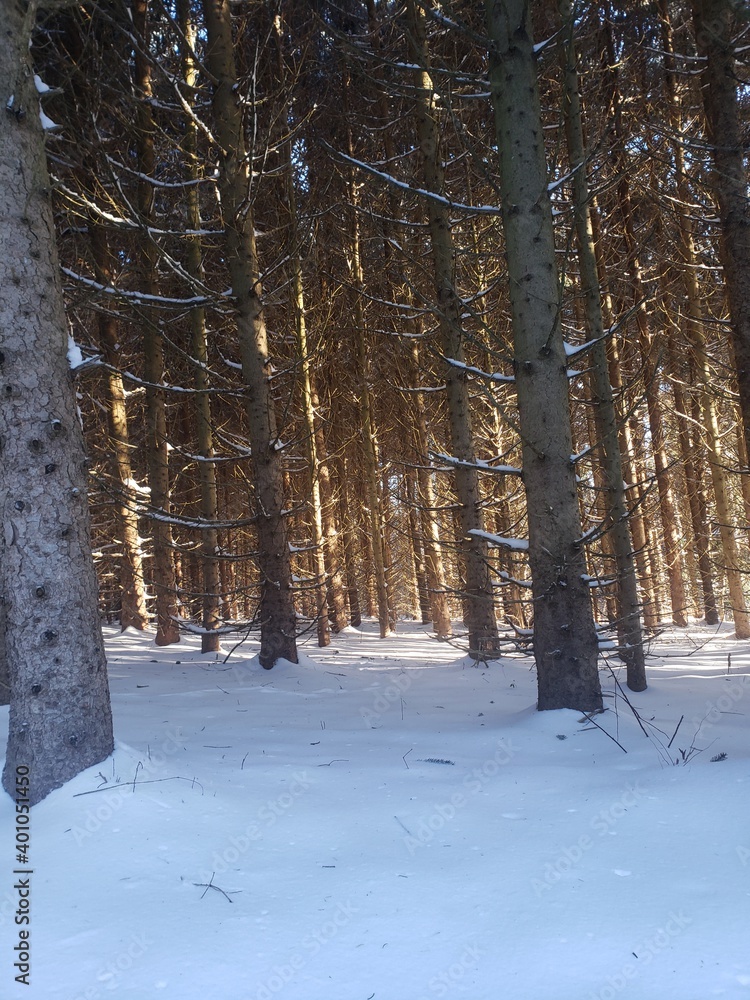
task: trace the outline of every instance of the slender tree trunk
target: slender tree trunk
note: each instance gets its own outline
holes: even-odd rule
[[[707,507],[702,481],[697,462],[694,456],[695,450],[686,419],[678,419],[678,437],[687,489],[687,495],[701,594],[701,601],[704,619],[708,625],[716,625],[719,621],[713,578],[708,538]],[[681,386],[676,381],[674,385],[675,405],[678,413],[687,415],[687,403]],[[672,370],[677,370],[677,349],[670,337],[669,347]],[[701,418],[700,405],[696,401],[697,417]]]
[[[299,223],[291,140],[287,139],[281,145],[284,175],[284,199],[288,217],[288,249],[291,271],[291,305],[294,318],[300,388],[302,396],[302,411],[305,431],[304,444],[307,463],[309,495],[309,511],[313,548],[312,556],[318,645],[324,647],[330,645],[330,625],[328,612],[325,540],[317,447],[316,424],[314,402],[315,396],[308,343],[302,263],[300,252]],[[274,20],[280,81],[282,86],[286,87],[286,71],[284,57],[281,15],[277,14]],[[289,113],[290,122],[292,109],[290,104]]]
[[[329,461],[321,421],[315,420],[317,468],[320,495],[324,544],[324,561],[327,583],[328,614],[331,631],[337,633],[346,625],[347,619],[342,546],[335,510],[335,502]],[[319,413],[320,403],[313,383],[312,388],[312,407],[314,413]]]
[[[631,690],[640,691],[646,688],[645,659],[634,557],[627,520],[628,516],[618,435],[618,422],[609,375],[596,257],[591,219],[578,79],[577,60],[573,38],[574,20],[571,0],[559,0],[559,9],[564,31],[570,34],[564,53],[564,114],[570,165],[573,172],[573,196],[580,271],[588,335],[595,343],[590,351],[594,415],[603,458],[602,474],[605,482],[606,509],[602,529],[608,533],[612,545],[618,584],[618,632],[621,656],[627,666],[627,685]]]
[[[419,393],[415,401],[413,429],[417,467],[417,487],[424,544],[425,570],[431,610],[431,619],[436,636],[441,640],[452,636],[452,628],[447,593],[447,587],[441,551],[441,544],[432,471],[428,466],[428,434],[423,401]]]
[[[165,372],[163,338],[157,323],[147,315],[143,330],[144,368],[146,381],[147,453],[150,504],[153,514],[151,521],[153,554],[152,563],[152,580],[154,589],[157,645],[166,645],[179,642],[178,611],[171,525],[165,518],[170,512],[169,446],[166,419],[165,392],[163,388]],[[151,106],[152,95],[151,66],[147,53],[149,46],[148,0],[134,0],[132,11],[133,23],[138,41],[134,55],[135,88],[137,96],[136,119],[136,144],[139,170],[142,176],[138,183],[137,202],[143,230],[139,234],[138,252],[143,293],[156,297],[159,293],[157,274],[158,250],[147,228],[153,222],[154,204],[154,189],[149,180],[154,174],[155,160],[154,137],[155,129]]]
[[[351,625],[358,628],[362,622],[362,618],[357,578],[356,561],[356,541],[351,516],[350,498],[348,484],[348,473],[346,461],[343,457],[338,460],[338,489],[341,531],[342,536],[347,595],[349,606],[349,620]]]
[[[461,554],[464,619],[468,632],[470,654],[482,658],[497,652],[499,645],[487,544],[482,535],[484,528],[479,481],[472,429],[471,410],[466,372],[461,367],[464,357],[461,317],[464,310],[456,287],[455,256],[449,214],[445,204],[436,197],[426,200],[437,305],[436,315],[444,358],[443,363],[452,454],[458,461],[455,467],[454,480],[459,506],[459,545]],[[434,88],[430,73],[430,62],[425,32],[425,13],[415,0],[406,0],[412,47],[419,68],[416,72],[416,124],[426,190],[443,197],[445,187],[445,177],[440,155],[440,144]]]
[[[654,580],[647,549],[647,537],[641,501],[641,492],[638,486],[638,471],[635,459],[635,449],[630,421],[621,404],[618,414],[618,434],[624,481],[627,485],[626,498],[630,500],[629,525],[637,577],[642,597],[643,622],[646,628],[654,629],[658,626],[659,618],[656,601]],[[613,326],[615,313],[606,272],[601,256],[600,228],[598,212],[592,207],[590,214],[601,296],[604,328],[608,330]],[[623,400],[623,381],[618,348],[614,339],[610,338],[607,351],[609,380],[616,398]]]
[[[560,296],[534,52],[528,3],[523,0],[486,0],[490,47],[490,83],[500,161],[501,192],[513,325],[516,381],[523,452],[523,472],[529,518],[529,550],[535,606],[534,653],[538,674],[539,710],[565,708],[590,711],[603,707],[598,672],[598,643],[593,621],[580,526],[570,424],[566,362],[560,323]]]
[[[354,294],[352,323],[355,345],[357,390],[361,423],[364,464],[363,472],[369,533],[368,543],[371,548],[378,617],[381,638],[385,638],[391,631],[391,619],[386,574],[386,560],[384,548],[382,505],[379,486],[378,450],[370,384],[371,361],[366,340],[366,325],[363,304],[364,276],[361,258],[360,231],[358,208],[359,194],[353,171],[349,171],[348,186],[351,222],[350,237],[350,265]],[[348,108],[350,81],[347,75],[344,82],[344,103]],[[350,128],[348,138],[348,153],[354,153]]]
[[[224,223],[226,261],[230,274],[243,367],[243,379],[248,389],[247,408],[255,493],[260,579],[261,665],[270,670],[280,657],[297,663],[295,610],[292,595],[290,554],[285,521],[282,458],[270,385],[270,366],[250,190],[250,172],[232,38],[232,24],[229,0],[202,0],[207,36],[207,66],[213,78],[214,135],[219,145],[219,185]]]
[[[219,531],[210,524],[218,519],[218,498],[213,439],[213,427],[209,389],[207,336],[204,307],[197,306],[190,309],[191,350],[194,363],[194,386],[196,391],[194,407],[200,489],[200,512],[205,525],[201,530],[202,623],[201,648],[202,653],[218,652],[220,648],[218,629],[221,619],[221,584],[218,554],[220,550]],[[203,284],[204,274],[201,238],[198,234],[202,227],[199,192],[198,144],[197,127],[192,117],[186,117],[184,142],[186,179],[190,182],[185,192],[188,227],[197,235],[187,236],[187,272],[197,284]],[[183,55],[183,70],[189,102],[198,82],[198,72],[193,53],[196,37],[196,29],[187,0],[181,0],[178,7],[181,28],[186,40]]]
[[[670,465],[666,450],[666,437],[658,384],[659,363],[646,304],[646,297],[638,244],[635,233],[626,148],[627,140],[621,120],[622,102],[617,75],[619,71],[611,35],[611,26],[607,23],[608,66],[611,74],[611,87],[615,138],[617,142],[616,162],[620,172],[620,180],[617,187],[619,207],[622,219],[624,239],[628,257],[627,266],[631,283],[643,372],[644,391],[648,412],[659,504],[667,576],[669,584],[672,619],[677,626],[688,625],[687,604],[681,568],[679,534]]]
[[[125,394],[122,376],[117,369],[120,360],[118,347],[120,339],[117,320],[110,314],[100,313],[98,319],[100,345],[104,359],[110,366],[107,376],[107,422],[113,479],[116,485],[115,511],[122,549],[120,564],[120,582],[121,600],[120,625],[122,630],[131,627],[141,631],[148,625],[148,617],[144,589],[141,542],[138,527],[139,498],[135,489],[130,456],[131,452]],[[114,281],[106,232],[91,219],[89,226],[96,278],[103,285],[110,286]]]
[[[0,368],[2,375],[0,426],[4,491],[1,498],[3,531],[0,537],[0,595],[6,623],[0,637],[10,678],[9,735],[2,785],[15,800],[18,777],[29,779],[23,799],[33,805],[81,771],[103,760],[114,750],[106,666],[97,602],[97,584],[90,546],[85,453],[72,378],[67,359],[68,338],[49,195],[50,186],[29,50],[35,7],[6,2],[3,6],[4,26],[0,36],[0,93],[8,96],[7,110],[0,121],[0,228],[3,251],[0,257]]]
[[[720,210],[724,272],[729,304],[729,310],[746,450],[750,452],[750,204],[745,160],[746,146],[737,91],[738,78],[731,30],[735,23],[733,9],[740,10],[741,5],[728,0],[692,0],[694,29],[698,51],[705,60],[703,72],[702,91],[706,122],[713,153],[715,168],[712,179]]]
[[[694,361],[697,369],[705,439],[714,492],[724,562],[737,639],[750,639],[750,617],[743,592],[741,564],[733,523],[715,399],[711,391],[712,379],[709,369],[700,292],[696,275],[698,263],[694,239],[693,224],[689,216],[690,191],[685,170],[684,154],[681,142],[674,142],[673,147],[678,192],[677,214],[683,263],[682,271],[688,310],[685,326],[688,340],[693,348]],[[666,59],[665,73],[670,125],[675,134],[681,134],[681,121],[674,74],[672,35],[666,0],[660,0],[663,41]],[[750,240],[750,214],[745,236]]]

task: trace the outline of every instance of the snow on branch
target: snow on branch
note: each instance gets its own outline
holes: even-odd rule
[[[480,214],[500,216],[501,210],[496,206],[491,205],[473,206],[457,202],[423,188],[418,188],[389,174],[379,170],[369,164],[347,155],[323,142],[322,145],[334,156],[376,177],[390,185],[444,205],[452,210],[475,214]]]
[[[445,362],[452,367],[465,371],[470,374],[495,382],[504,383],[515,383],[515,377],[502,374],[503,373],[490,373],[486,372],[481,369],[471,366],[452,358],[444,357]]]
[[[483,539],[492,545],[506,548],[517,551],[527,551],[529,547],[529,542],[525,539],[520,539],[501,536],[478,529],[471,529],[466,533],[474,537]]]
[[[79,274],[64,266],[60,268],[67,277],[79,284],[101,293],[137,303],[146,303],[166,308],[190,308],[208,304],[213,301],[210,297],[202,296],[194,296],[187,298],[179,298],[150,294],[138,291],[118,289],[110,285],[105,285],[93,279]]]
[[[453,468],[472,468],[501,475],[522,475],[522,470],[518,467],[507,465],[492,465],[488,462],[483,460],[466,461],[443,453],[434,452],[430,452],[431,457],[445,464],[447,468],[441,471],[446,471]]]

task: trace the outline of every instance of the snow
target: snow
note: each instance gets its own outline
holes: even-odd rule
[[[527,551],[529,548],[529,541],[525,539],[521,539],[501,536],[479,529],[470,529],[467,533],[475,537],[484,539],[491,544],[496,546],[503,547],[518,551]]]
[[[72,335],[69,332],[68,336],[67,357],[70,369],[74,370],[84,364],[84,359],[80,348],[75,341]]]
[[[14,983],[17,893],[14,856],[15,812],[8,796],[0,796],[0,934],[3,1000],[102,1000],[107,997],[244,1000],[420,1000],[440,996],[495,1000],[499,991],[515,1000],[742,999],[750,996],[750,787],[747,717],[750,691],[750,644],[733,640],[729,628],[668,629],[652,645],[647,692],[628,695],[650,735],[647,739],[606,669],[602,672],[608,710],[589,723],[579,712],[535,712],[535,679],[530,659],[519,656],[477,666],[452,643],[434,641],[417,623],[400,623],[397,633],[382,641],[369,620],[321,650],[308,642],[297,666],[283,661],[268,673],[257,664],[257,644],[248,641],[230,658],[200,653],[198,636],[158,649],[149,635],[105,629],[117,740],[114,756],[53,793],[31,812],[31,987]],[[0,710],[0,739],[5,740],[8,708]]]
[[[38,94],[42,94],[49,93],[50,89],[48,85],[35,73],[33,77],[36,90]]]
[[[43,130],[50,131],[59,128],[57,124],[49,118],[40,105],[39,110],[39,116]]]

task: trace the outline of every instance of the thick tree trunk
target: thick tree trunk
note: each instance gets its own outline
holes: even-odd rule
[[[269,670],[280,657],[297,663],[295,611],[292,598],[290,554],[285,520],[282,460],[270,384],[270,363],[256,245],[252,204],[249,198],[250,174],[232,37],[232,24],[229,0],[202,0],[207,34],[207,65],[213,78],[214,134],[219,145],[219,185],[224,222],[226,262],[229,269],[237,317],[244,381],[248,389],[247,408],[255,493],[261,594],[260,601],[261,644],[260,663]]]
[[[730,318],[746,450],[750,452],[750,201],[748,197],[748,178],[745,164],[746,148],[737,92],[738,75],[736,70],[732,34],[734,22],[733,7],[739,11],[741,5],[727,0],[692,0],[693,20],[698,53],[705,59],[702,90],[707,128],[712,145],[715,168],[712,179],[720,210],[723,250],[724,275],[728,294]]]
[[[603,707],[598,672],[598,643],[593,621],[581,535],[570,425],[566,363],[560,323],[560,300],[551,207],[549,199],[538,86],[528,3],[523,0],[487,0],[486,6],[490,43],[490,82],[500,160],[502,205],[513,323],[516,380],[529,525],[529,550],[535,606],[534,653],[538,674],[539,710],[565,708],[590,711]]]
[[[499,645],[487,544],[482,535],[484,524],[471,418],[471,410],[466,372],[461,368],[464,357],[461,317],[464,310],[456,285],[455,256],[449,213],[445,203],[437,198],[429,198],[427,208],[436,298],[436,311],[442,349],[452,455],[456,460],[454,480],[459,507],[459,543],[462,565],[462,594],[470,654],[482,658],[497,652]],[[407,9],[413,52],[419,68],[416,72],[416,124],[426,190],[443,197],[445,188],[444,170],[440,156],[440,141],[434,89],[430,73],[430,62],[425,33],[425,14],[415,0],[408,0]]]
[[[8,705],[10,702],[10,681],[7,658],[5,648],[6,608],[4,598],[0,589],[0,706]],[[2,574],[0,571],[0,580],[2,580]]]
[[[85,454],[72,379],[67,360],[67,335],[49,194],[50,187],[29,51],[34,7],[10,1],[2,4],[4,27],[0,37],[0,90],[9,106],[0,123],[0,226],[3,250],[0,260],[0,367],[3,387],[0,414],[4,492],[1,500],[3,532],[0,538],[0,594],[6,613],[4,636],[11,691],[9,735],[3,786],[15,799],[17,775],[29,775],[28,801],[33,805],[82,770],[103,760],[114,749],[106,667],[97,603],[97,582],[90,550]]]
[[[645,658],[634,557],[627,520],[628,516],[618,435],[618,421],[609,374],[598,274],[592,227],[578,80],[577,59],[573,40],[574,20],[571,0],[559,0],[559,8],[564,30],[570,34],[564,53],[564,114],[570,166],[573,171],[573,195],[579,262],[588,337],[596,342],[591,349],[591,381],[595,421],[602,452],[606,507],[602,528],[607,531],[611,542],[617,574],[618,616],[618,633],[621,657],[627,665],[627,685],[631,690],[640,691],[646,688]]]

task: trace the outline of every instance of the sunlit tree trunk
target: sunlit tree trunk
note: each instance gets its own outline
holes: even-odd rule
[[[566,362],[560,323],[560,297],[535,60],[528,3],[523,0],[487,0],[486,7],[490,46],[490,82],[500,163],[502,204],[514,339],[514,358],[529,526],[529,548],[534,600],[534,654],[537,667],[540,710],[564,708],[591,711],[603,707],[598,672],[598,645],[592,614],[581,535],[570,424]]]
[[[354,526],[352,520],[352,511],[350,506],[349,477],[346,460],[342,457],[337,461],[338,498],[345,572],[347,596],[349,607],[349,623],[354,627],[359,627],[362,622],[362,618],[356,562],[356,542]]]
[[[620,179],[617,186],[619,210],[622,222],[624,241],[627,252],[627,268],[632,289],[635,318],[642,363],[644,388],[651,434],[651,449],[654,461],[664,548],[665,567],[669,585],[672,620],[678,626],[688,625],[686,598],[680,558],[680,544],[672,475],[666,449],[667,442],[658,383],[660,361],[651,328],[651,324],[646,305],[646,293],[638,244],[635,234],[626,149],[627,139],[622,123],[622,97],[619,90],[618,68],[610,26],[608,24],[607,49],[608,67],[610,71],[614,129],[617,145],[615,161],[620,171]]]
[[[156,645],[164,645],[179,642],[180,636],[176,619],[178,611],[171,525],[167,519],[170,512],[169,444],[167,431],[164,380],[165,367],[163,337],[157,322],[147,311],[143,324],[143,338],[146,408],[146,446],[150,494],[152,545],[152,580],[154,592],[156,627]],[[150,182],[155,168],[154,124],[151,105],[152,96],[152,69],[148,54],[149,43],[148,0],[135,0],[132,10],[133,23],[138,42],[134,54],[134,81],[137,98],[136,115],[136,141],[138,165],[141,176],[138,183],[137,202],[142,229],[138,237],[138,252],[142,291],[149,296],[157,296],[159,291],[157,275],[158,251],[148,228],[153,222],[154,208],[154,188]]]
[[[243,379],[248,390],[247,412],[251,447],[261,592],[259,613],[261,628],[260,663],[269,670],[280,657],[297,663],[295,611],[292,594],[291,561],[285,520],[282,457],[270,385],[270,363],[251,200],[249,200],[250,170],[244,134],[243,113],[232,38],[232,19],[228,0],[202,0],[207,36],[207,66],[213,78],[214,135],[219,145],[219,184],[224,225],[226,261],[230,275],[242,361]]]
[[[724,273],[729,303],[730,318],[746,450],[750,451],[750,205],[746,165],[747,141],[738,98],[738,78],[732,34],[738,23],[734,18],[743,6],[730,0],[692,0],[694,29],[698,52],[705,60],[702,78],[702,91],[706,122],[711,143],[715,167],[711,179],[720,208]]]
[[[315,409],[315,397],[308,342],[302,262],[300,254],[300,232],[291,139],[287,137],[282,143],[284,199],[288,220],[288,250],[291,272],[290,298],[295,330],[299,379],[302,401],[302,414],[304,426],[304,445],[307,464],[309,496],[309,519],[312,530],[312,561],[318,645],[324,647],[330,644],[330,627],[327,596],[327,576],[319,457],[317,453],[317,443]],[[281,15],[277,14],[274,20],[280,81],[286,87],[286,76]],[[291,104],[289,118],[291,122]]]
[[[698,264],[692,222],[689,216],[691,195],[687,181],[682,143],[678,141],[673,144],[679,203],[676,208],[683,261],[682,273],[688,308],[684,331],[693,349],[693,356],[698,378],[705,440],[715,499],[722,551],[737,639],[750,639],[750,619],[743,591],[741,566],[730,501],[715,398],[712,392],[712,379],[708,364],[707,347],[702,320],[704,314],[696,275]],[[671,27],[665,0],[660,0],[664,46],[667,60],[666,73],[666,86],[670,125],[675,135],[681,134],[681,118],[677,97],[673,61],[673,47]],[[750,214],[745,234],[750,239]]]
[[[628,516],[618,435],[618,421],[608,371],[608,362],[591,217],[578,80],[577,59],[573,38],[574,20],[571,0],[559,0],[559,9],[564,31],[569,35],[564,54],[564,85],[563,106],[570,165],[573,172],[573,196],[580,272],[588,337],[596,342],[591,349],[591,381],[595,421],[602,452],[606,507],[602,529],[608,533],[613,551],[617,575],[619,613],[618,632],[621,656],[627,666],[627,684],[631,690],[640,691],[646,688],[645,658],[641,625],[640,601],[637,588],[634,558],[627,521]]]
[[[482,536],[484,524],[472,428],[471,411],[466,373],[461,367],[464,357],[461,317],[464,310],[456,287],[455,256],[448,209],[440,199],[444,194],[445,180],[441,160],[436,98],[430,72],[430,62],[425,33],[425,14],[415,0],[407,0],[411,45],[419,68],[416,72],[416,129],[420,149],[425,189],[440,197],[426,199],[436,298],[436,318],[441,340],[448,412],[448,423],[453,458],[458,459],[453,476],[459,505],[459,541],[463,578],[461,587],[470,653],[483,658],[498,650],[498,635],[486,540]]]
[[[200,489],[200,510],[204,525],[201,529],[202,624],[201,649],[202,653],[217,652],[220,648],[218,629],[221,618],[221,585],[218,555],[220,548],[218,529],[211,524],[218,519],[218,500],[208,368],[208,350],[204,307],[196,306],[190,309],[191,352],[194,363],[194,385],[196,392],[194,405]],[[185,191],[188,227],[195,234],[187,237],[187,272],[199,288],[204,280],[201,238],[198,234],[202,227],[198,182],[200,178],[197,127],[192,117],[188,116],[185,122],[184,151],[185,176],[189,183]],[[180,23],[185,39],[183,54],[183,71],[189,102],[198,84],[198,72],[193,53],[196,37],[196,28],[187,0],[179,0]]]
[[[354,296],[352,314],[352,332],[355,344],[356,374],[364,463],[363,473],[369,534],[368,542],[372,551],[371,565],[374,579],[380,635],[384,639],[392,630],[386,574],[386,561],[384,547],[382,502],[380,494],[378,466],[378,448],[371,393],[371,364],[366,337],[366,323],[363,305],[364,275],[361,256],[359,205],[359,186],[350,168],[347,188],[350,207],[349,259]],[[346,75],[344,83],[344,102],[348,107],[351,82]],[[350,127],[348,133],[348,153],[354,153]]]
[[[115,510],[121,545],[120,574],[121,607],[120,624],[123,630],[129,627],[142,631],[149,622],[144,590],[141,541],[138,528],[138,514],[139,500],[133,478],[125,392],[120,367],[119,345],[120,337],[117,318],[101,311],[98,316],[99,341],[103,357],[110,367],[107,373],[107,423],[113,480],[116,484]],[[114,281],[106,232],[91,219],[89,226],[96,278],[103,286],[111,286]]]

